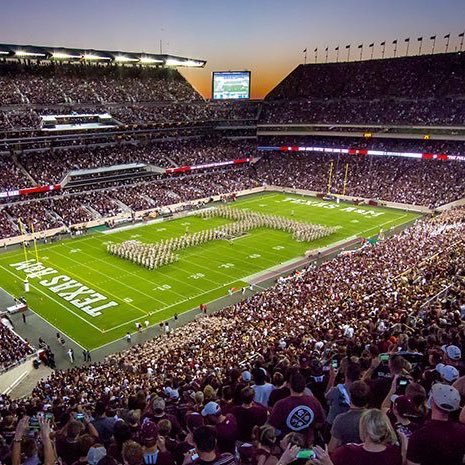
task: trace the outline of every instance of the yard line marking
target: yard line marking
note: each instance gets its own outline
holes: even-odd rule
[[[57,300],[43,291],[33,283],[30,283],[30,286],[34,288],[42,294],[54,301],[56,303],[75,315],[77,317],[100,332],[100,334],[104,332],[98,327],[93,324],[84,318],[80,315],[76,313],[71,309],[66,306],[61,302]],[[0,265],[0,267],[6,271],[13,276],[21,281],[24,279],[9,270],[2,265]]]
[[[143,280],[149,283],[153,284],[153,281],[143,277],[139,276],[136,271],[133,272],[125,270],[125,269],[113,263],[109,263],[104,259],[99,259],[89,254],[86,254],[94,258],[94,260],[103,262],[124,271],[128,274],[134,275]],[[164,273],[159,268],[153,271],[155,271],[161,274],[168,279],[179,282],[184,286],[190,287],[197,291],[199,290],[203,290],[203,288],[200,288],[190,283],[168,275]],[[186,280],[188,277],[187,273],[191,272],[181,268],[180,268],[178,263],[174,263],[169,265],[180,271],[184,274],[186,274]],[[179,296],[184,298],[185,294],[181,294],[173,289],[168,291],[178,295]],[[88,246],[97,250],[101,251],[100,247],[93,246],[88,244]],[[221,283],[207,279],[204,279],[216,285]],[[154,299],[163,304],[166,303],[156,299]]]
[[[167,309],[198,297],[209,293],[214,292],[224,287],[237,283],[242,280],[239,279],[232,281],[213,289],[208,290],[191,297],[187,298],[172,304],[156,311],[152,312],[149,316],[159,313]],[[108,332],[128,324],[132,323],[140,319],[135,319],[130,321],[116,326],[107,330],[102,331],[104,332]],[[211,303],[223,297],[218,297],[213,300],[205,303]],[[160,323],[159,321],[150,327],[152,327]],[[103,347],[102,345],[98,348]],[[235,291],[238,292],[240,291]],[[190,310],[185,310],[188,311]]]
[[[30,310],[41,319],[48,325],[52,326],[57,332],[59,332],[65,336],[75,344],[81,348],[86,349],[85,347],[80,344],[65,332],[57,327],[48,320],[47,320],[29,306],[28,307],[29,311]]]
[[[375,226],[371,228],[365,230],[359,233],[357,233],[355,234],[361,235],[365,233],[374,229],[378,229],[387,224],[391,223],[395,221],[398,221],[407,216],[409,215],[407,214],[405,214],[401,216],[390,220],[383,223]],[[399,226],[406,223],[407,222],[403,222],[398,224]]]
[[[94,269],[83,263],[77,261],[59,252],[54,251],[59,255],[72,261],[80,265],[93,270],[94,272],[109,278],[114,281],[124,286],[134,290],[139,293],[147,297],[147,295],[141,291],[136,289],[129,285],[122,282],[115,278],[113,278],[99,271]],[[118,301],[122,301],[124,300],[115,295],[111,292],[105,289],[99,288],[103,293],[111,296]],[[147,315],[149,313],[130,303],[126,302],[126,304]],[[76,276],[80,280],[85,282],[86,280],[82,279],[80,276],[75,273],[70,273],[67,269],[67,273]],[[88,283],[92,287],[98,287],[93,284]],[[156,299],[154,299],[161,303],[164,303]]]

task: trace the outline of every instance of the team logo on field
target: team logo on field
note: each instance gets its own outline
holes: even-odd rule
[[[314,419],[314,414],[313,410],[309,407],[305,405],[299,405],[292,410],[287,417],[286,422],[288,428],[294,431],[300,431],[309,427],[312,423]]]

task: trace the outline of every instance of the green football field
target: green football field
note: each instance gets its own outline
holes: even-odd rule
[[[59,330],[85,348],[95,349],[135,331],[135,323],[149,321],[151,326],[178,314],[228,295],[230,289],[239,289],[246,285],[251,276],[303,256],[306,251],[329,245],[355,235],[366,237],[377,235],[382,227],[384,231],[417,218],[418,214],[397,210],[323,201],[314,198],[280,193],[269,192],[242,198],[230,206],[291,218],[298,221],[340,227],[337,231],[329,236],[312,242],[297,242],[287,232],[262,228],[230,241],[219,240],[179,251],[180,261],[154,270],[149,270],[121,258],[108,254],[105,246],[108,241],[116,243],[132,239],[148,243],[226,224],[229,220],[218,218],[203,219],[198,216],[189,216],[174,220],[154,222],[112,230],[97,231],[82,237],[38,246],[39,264],[32,246],[28,249],[26,258],[22,248],[0,254],[0,286],[15,296],[24,296],[23,282],[27,275],[31,287],[26,299],[30,307]]]

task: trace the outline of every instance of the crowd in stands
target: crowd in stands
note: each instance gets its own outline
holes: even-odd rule
[[[20,188],[26,187],[31,185],[31,179],[26,176],[14,162],[10,154],[0,155],[0,191],[4,192],[5,191],[16,190]]]
[[[313,265],[287,278],[280,278],[276,285],[219,312],[203,317],[145,343],[107,357],[104,361],[56,372],[38,384],[28,399],[14,401],[3,395],[0,400],[0,433],[3,438],[0,460],[9,465],[43,462],[52,465],[58,457],[66,465],[78,464],[171,465],[259,465],[344,465],[461,464],[465,453],[465,366],[462,354],[465,347],[465,209],[457,209],[414,224],[402,233],[350,253],[344,253],[329,262]]]
[[[2,238],[17,235],[17,218],[21,218],[26,228],[34,227],[35,231],[67,226],[125,212],[153,209],[219,194],[225,194],[265,184],[327,193],[329,170],[332,162],[331,193],[378,200],[420,205],[432,208],[460,199],[465,191],[465,164],[460,161],[443,161],[380,156],[349,155],[305,152],[270,153],[263,152],[260,160],[249,167],[215,172],[211,170],[195,176],[162,177],[153,175],[145,180],[116,180],[102,184],[99,190],[90,186],[73,187],[70,194],[61,195],[58,191],[13,203],[8,199],[2,199],[8,203],[1,212]],[[142,146],[124,145],[116,147],[97,148],[91,151],[82,148],[24,155],[20,159],[23,165],[39,183],[48,184],[56,181],[70,169],[97,166],[101,163],[122,163],[141,161],[156,163],[164,157],[173,165],[227,160],[238,157],[252,156],[257,153],[251,144],[210,140],[204,141],[167,142],[163,144]],[[309,140],[309,144],[344,144],[335,137],[336,141]],[[442,148],[431,141],[427,148]],[[382,142],[384,149],[393,148],[388,142]],[[460,153],[460,144],[456,143],[452,148]],[[7,165],[10,174],[13,168]]]
[[[266,184],[292,187],[320,192],[327,192],[331,161],[333,167],[330,193],[340,194],[344,192],[346,166],[348,163],[347,179],[345,194],[350,196],[385,200],[395,202],[427,206],[431,208],[460,199],[465,191],[465,163],[460,161],[443,161],[381,156],[345,155],[305,152],[295,153],[294,152],[266,156],[256,166],[258,178]],[[298,177],[293,173],[299,173]]]
[[[2,317],[0,323],[0,373],[4,370],[9,368],[25,358],[27,356],[33,353],[32,347],[25,341],[18,336],[13,330],[13,326],[8,318]]]
[[[397,98],[404,99],[418,99],[425,100],[434,98],[457,97],[463,97],[465,80],[465,64],[462,53],[428,55],[366,61],[300,65],[267,95],[267,100],[274,100],[304,98],[335,99],[355,99],[364,100]]]
[[[15,236],[19,234],[18,218],[22,220],[22,225],[27,232],[69,227],[74,224],[133,211],[159,208],[215,195],[226,194],[254,187],[259,184],[254,176],[254,172],[251,168],[239,169],[204,173],[191,176],[171,177],[143,182],[132,185],[124,185],[104,189],[44,197],[40,197],[34,200],[26,200],[6,205],[0,212],[1,238]]]
[[[48,206],[46,202],[30,201],[25,201],[25,202],[9,204],[4,208],[4,212],[7,213],[19,230],[24,232],[41,231],[63,227],[63,222],[58,218],[54,212],[49,211]],[[7,232],[2,230],[1,233],[2,237],[8,237]],[[21,225],[19,225],[19,220],[21,221]]]
[[[61,181],[69,171],[78,169],[95,168],[134,163],[144,163],[162,167],[171,167],[232,160],[241,158],[252,157],[256,154],[256,144],[251,142],[234,142],[222,139],[207,138],[202,140],[177,140],[141,145],[130,144],[95,147],[74,147],[66,149],[56,149],[43,152],[29,152],[20,156],[19,160],[36,182],[43,185],[51,184]]]
[[[356,124],[360,125],[375,124],[382,124],[432,126],[463,126],[465,122],[465,115],[463,99],[449,99],[410,100],[404,99],[400,100],[390,99],[361,100],[343,99],[327,99],[323,100],[302,98],[294,100],[274,101],[264,102],[262,109],[260,123],[264,124],[315,123],[342,124]]]
[[[465,64],[462,53],[408,57],[392,59],[342,63],[300,65],[285,79],[267,95],[261,116],[261,123],[297,123],[301,122],[316,123],[438,125],[464,125],[465,115],[463,104],[465,77]]]
[[[112,103],[135,102],[181,101],[194,101],[201,100],[200,96],[175,69],[164,69],[132,67],[76,65],[1,63],[0,68],[1,81],[0,106],[22,103],[52,105],[67,103]]]

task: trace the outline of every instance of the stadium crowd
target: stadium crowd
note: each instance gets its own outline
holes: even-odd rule
[[[126,180],[107,183],[107,187],[96,190],[85,190],[79,186],[62,195],[56,192],[6,205],[1,212],[0,220],[2,224],[1,237],[17,235],[17,224],[20,217],[27,228],[32,225],[36,231],[65,226],[126,212],[154,209],[220,194],[235,192],[265,184],[327,193],[330,163],[333,163],[331,187],[331,193],[378,200],[420,205],[434,208],[461,198],[465,189],[465,163],[458,161],[444,161],[389,157],[343,155],[303,152],[304,153],[265,154],[258,162],[246,167],[205,172],[194,175],[171,176],[137,181]],[[236,144],[228,143],[222,148],[220,143],[197,145],[193,142],[185,142],[181,144],[167,143],[153,157],[157,159],[168,153],[179,163],[191,154],[192,162],[199,162],[204,157],[219,160],[252,155],[252,148],[248,143]],[[32,174],[44,182],[50,176],[61,176],[66,170],[58,170],[60,156],[56,152],[51,157],[55,162],[41,164],[32,156],[22,162]],[[100,161],[105,163],[105,155],[110,149],[95,150],[102,155],[90,157],[88,166],[94,166]],[[83,158],[63,157],[69,168],[73,167],[71,160],[81,163],[85,158],[86,151],[79,149],[75,152]],[[120,152],[133,153],[123,145]],[[113,158],[114,163],[121,163],[123,159]],[[142,149],[133,152],[144,153]],[[1,199],[6,202],[12,199]]]
[[[358,197],[380,199],[387,201],[428,206],[434,208],[461,198],[465,189],[465,163],[458,161],[440,161],[381,156],[383,157],[369,156],[340,155],[321,153],[302,152],[270,155],[262,159],[256,166],[258,179],[271,185],[285,186],[327,193],[330,167],[331,161],[333,165],[331,192]],[[348,166],[347,182],[344,190],[346,166]],[[299,173],[298,177],[293,173]]]
[[[14,401],[3,395],[0,400],[1,461],[7,464],[54,463],[57,457],[65,464],[183,465],[288,464],[344,465],[461,464],[465,451],[465,366],[462,355],[465,345],[464,316],[465,302],[465,209],[457,209],[419,222],[402,233],[355,251],[342,254],[327,263],[311,266],[287,278],[280,278],[275,286],[212,315],[208,315],[146,343],[107,357],[104,361],[55,372],[37,385],[30,398]]]
[[[25,341],[18,336],[13,330],[13,326],[10,320],[3,316],[0,321],[0,373],[4,370],[14,365],[19,361],[25,359],[25,357],[33,353],[32,347]]]
[[[461,52],[449,54],[431,55],[342,63],[300,65],[285,79],[268,94],[261,116],[261,121],[271,123],[309,122],[363,124],[390,124],[463,125],[465,118],[462,102],[465,79],[465,66]]]
[[[235,141],[213,138],[206,138],[201,140],[177,140],[146,144],[105,145],[94,147],[72,147],[68,148],[26,153],[18,157],[21,163],[36,182],[40,184],[51,184],[61,181],[68,172],[72,170],[104,167],[134,163],[144,163],[164,167],[170,167],[182,165],[191,165],[221,161],[225,161],[256,156],[256,145],[250,142]],[[14,167],[11,158],[8,167],[11,172]]]
[[[0,89],[0,106],[21,103],[51,105],[70,103],[111,103],[134,102],[182,101],[194,101],[201,100],[200,96],[175,69],[166,69],[150,68],[82,65],[33,64],[15,63],[0,63]]]

